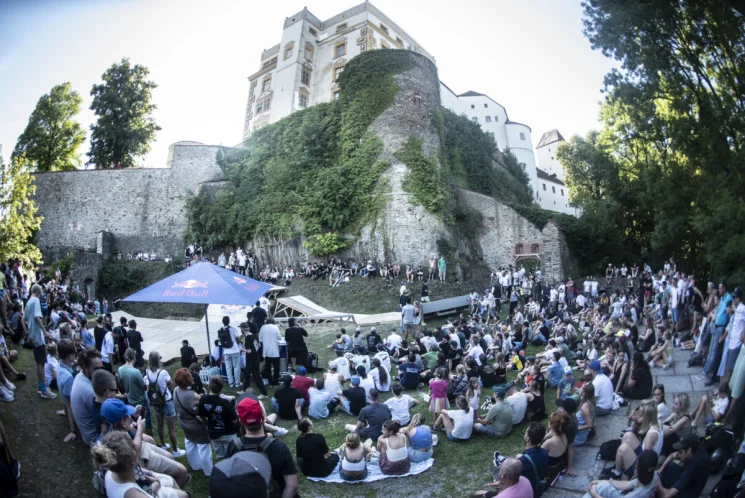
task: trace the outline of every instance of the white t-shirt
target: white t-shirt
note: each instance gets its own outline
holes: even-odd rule
[[[721,416],[726,412],[729,402],[729,397],[722,398],[718,396],[714,402],[714,406],[711,410]]]
[[[345,381],[350,379],[350,365],[349,360],[343,357],[339,357],[334,360],[337,365],[337,372],[342,375]]]
[[[336,373],[328,372],[325,377],[324,384],[324,390],[330,393],[331,397],[337,397],[338,392],[342,391],[341,385],[338,379],[339,375],[338,369]]]
[[[370,390],[371,389],[375,388],[375,385],[374,380],[372,376],[369,375],[365,378],[361,378],[360,381],[360,387],[365,388],[365,392],[366,400]]]
[[[598,291],[598,282],[596,281],[592,281],[591,286],[591,290],[594,294],[595,293]]]
[[[602,373],[599,373],[592,382],[595,388],[596,406],[602,409],[611,410],[614,398],[613,386],[611,381],[607,376]]]
[[[468,356],[473,358],[476,362],[479,367],[481,364],[480,355],[485,353],[484,352],[480,345],[476,345],[471,347],[471,348],[468,352]]]
[[[158,388],[165,398],[166,402],[171,400],[172,398],[171,392],[169,390],[167,385],[171,378],[168,372],[164,369],[154,372],[149,368],[148,368],[146,372],[146,377],[148,384],[156,381],[157,378]]]
[[[582,294],[580,294],[576,299],[577,304],[581,307],[584,307],[586,303],[586,299],[584,295]]]
[[[268,314],[269,312],[270,303],[269,299],[264,296],[262,296],[259,300],[259,304]]]
[[[741,337],[743,330],[745,327],[745,305],[741,302],[735,309],[733,321],[729,334],[728,349],[734,349],[739,348],[742,344]]]
[[[56,378],[59,366],[59,361],[51,355],[47,355],[46,362],[44,368],[45,382],[48,387],[52,380]]]
[[[237,340],[239,336],[239,331],[234,327],[230,326],[228,327],[232,341],[232,348],[223,348],[223,355],[232,354],[239,354],[241,351],[241,347]]]
[[[406,394],[402,394],[400,398],[394,397],[386,400],[385,404],[391,409],[391,419],[398,422],[402,425],[407,425],[410,421],[409,405],[415,400],[412,397]]]
[[[114,343],[113,336],[111,332],[107,332],[104,337],[102,344],[102,352],[101,350],[102,357],[102,361],[107,364],[109,360],[108,354],[114,355]]]
[[[279,351],[279,342],[282,338],[277,326],[273,324],[264,324],[260,330],[259,339],[263,346],[263,358],[277,358],[280,356]]]
[[[671,294],[670,300],[670,304],[672,308],[677,308],[679,301],[678,296],[679,298],[679,291],[677,287],[673,286],[672,285],[670,294]]]
[[[517,392],[510,396],[505,399],[510,405],[512,410],[512,421],[513,425],[520,423],[524,419],[528,403],[528,397],[526,393],[521,392]]]
[[[385,367],[387,371],[389,371],[390,373],[391,367],[391,363],[389,354],[386,352],[377,352],[373,358],[373,359],[377,359],[381,362],[381,366]]]
[[[472,432],[474,419],[472,409],[467,413],[463,410],[449,410],[448,413],[449,417],[453,420],[454,428],[451,435],[460,439],[470,439]]]
[[[369,376],[373,378],[376,389],[380,392],[389,392],[391,384],[391,380],[390,371],[386,370],[387,375],[385,384],[381,383],[380,376],[380,372],[379,368],[373,368],[369,374]],[[381,363],[381,368],[386,369]]]
[[[590,292],[591,288],[591,281],[587,280],[585,280],[583,286],[584,292]]]
[[[668,407],[666,403],[660,403],[657,405],[658,417],[658,421],[661,423],[669,416],[670,412]]]
[[[397,348],[401,345],[402,341],[402,340],[401,336],[395,333],[392,333],[386,340],[386,345],[390,348]]]

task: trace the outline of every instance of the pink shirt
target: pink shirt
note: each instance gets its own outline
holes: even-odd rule
[[[533,489],[531,485],[529,480],[523,476],[520,476],[518,483],[505,489],[497,495],[500,498],[533,498]]]
[[[432,394],[432,398],[446,398],[447,381],[443,380],[430,380],[430,387]]]

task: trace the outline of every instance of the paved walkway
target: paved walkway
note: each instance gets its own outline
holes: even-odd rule
[[[622,430],[628,427],[629,423],[627,417],[633,408],[639,405],[639,401],[634,401],[629,406],[621,408],[610,415],[596,419],[597,435],[589,440],[585,446],[575,448],[573,468],[578,475],[574,477],[566,476],[553,488],[547,491],[544,496],[548,498],[561,497],[580,497],[586,492],[591,481],[597,479],[604,467],[612,465],[611,462],[596,459],[601,443],[618,437]],[[660,383],[665,384],[667,405],[672,407],[674,394],[683,392],[688,393],[692,405],[698,402],[701,395],[712,389],[704,386],[705,381],[697,378],[701,371],[701,367],[688,368],[687,364],[691,352],[677,349],[674,352],[674,366],[666,371],[661,368],[652,368],[655,384]],[[722,474],[709,476],[703,496],[707,496],[719,480]],[[702,424],[698,430],[699,434],[704,433]]]

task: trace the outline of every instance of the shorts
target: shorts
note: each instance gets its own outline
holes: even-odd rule
[[[468,441],[468,439],[464,439],[453,436],[452,434],[453,433],[447,435],[447,436],[450,441],[457,442],[463,442]]]
[[[47,361],[46,360],[47,356],[46,345],[41,345],[39,346],[34,346],[33,351],[34,357],[36,364],[41,365],[45,365]]]
[[[734,370],[736,362],[740,352],[740,347],[733,349],[729,349],[725,368],[730,371]]]
[[[175,409],[174,405],[173,400],[168,400],[163,407],[152,406],[152,409],[159,415],[163,415],[167,418],[172,418],[176,417]]]
[[[708,414],[704,419],[704,424],[707,426],[715,422],[713,415],[712,414]]]
[[[509,433],[501,433],[492,426],[488,425],[479,424],[474,426],[474,429],[480,434],[486,435],[486,436],[494,438],[500,438],[505,436]]]
[[[672,322],[675,323],[678,321],[679,315],[679,311],[677,307],[673,307],[671,310],[672,314]]]
[[[369,438],[374,440],[380,436],[380,431],[375,431],[368,427],[363,427],[355,431],[360,437],[361,440],[364,441]]]
[[[238,437],[235,433],[231,435],[226,435],[219,438],[210,440],[211,445],[214,450],[217,457],[219,459],[225,458],[227,455],[228,446],[233,444],[233,441]]]
[[[180,464],[174,460],[169,452],[160,448],[153,444],[143,441],[140,459],[141,465],[148,470],[174,477],[180,470]]]

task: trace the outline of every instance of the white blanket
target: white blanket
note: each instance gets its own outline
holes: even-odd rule
[[[352,484],[372,482],[394,477],[403,477],[420,474],[432,467],[435,459],[431,458],[423,462],[411,463],[410,471],[402,475],[386,475],[381,472],[378,462],[371,462],[367,464],[368,475],[365,480],[355,481],[347,481],[341,478],[339,471],[340,463],[336,468],[328,477],[323,478],[307,477],[307,479],[316,482],[341,483]]]

